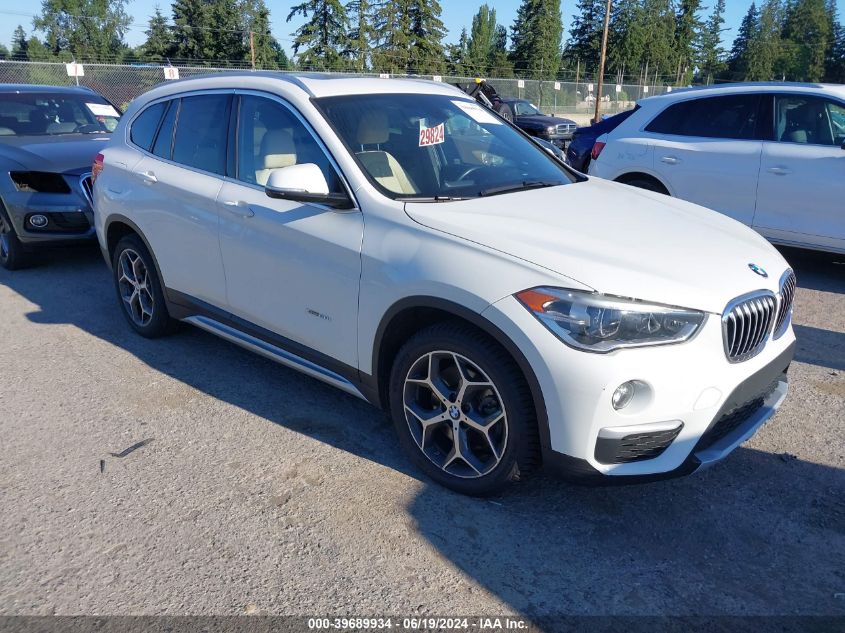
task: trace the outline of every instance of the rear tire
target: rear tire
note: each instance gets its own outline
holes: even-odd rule
[[[392,367],[389,389],[390,412],[402,447],[412,462],[434,481],[457,492],[478,496],[496,493],[534,468],[539,463],[539,440],[536,415],[528,386],[516,363],[499,344],[475,328],[461,322],[443,322],[424,329],[407,341],[400,350]]]
[[[26,249],[17,236],[13,226],[7,216],[4,210],[0,209],[0,266],[10,271],[20,269],[31,265],[32,261],[31,255]]]
[[[173,333],[178,328],[178,322],[170,318],[167,308],[154,260],[143,242],[135,233],[124,237],[118,242],[112,257],[112,268],[115,287],[121,311],[129,324],[138,334],[147,338],[156,338]]]

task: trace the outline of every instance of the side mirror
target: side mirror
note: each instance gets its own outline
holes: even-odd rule
[[[321,204],[338,209],[347,209],[352,208],[352,200],[344,193],[331,193],[324,175],[318,166],[312,163],[304,163],[272,170],[265,186],[265,192],[268,197],[276,199],[284,199],[308,203]]]

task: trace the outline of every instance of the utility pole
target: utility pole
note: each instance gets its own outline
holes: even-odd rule
[[[252,70],[255,70],[255,56],[254,37],[254,33],[251,29],[249,33],[249,38],[251,58],[251,64]]]
[[[594,123],[600,122],[600,109],[603,87],[604,74],[605,70],[606,54],[612,0],[607,0],[606,11],[604,22],[601,51],[598,81],[598,88],[595,107]]]

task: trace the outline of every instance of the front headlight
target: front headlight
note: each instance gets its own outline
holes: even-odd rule
[[[606,353],[625,347],[648,346],[682,342],[691,338],[707,317],[703,312],[586,292],[555,288],[542,287],[523,291],[514,295],[540,321],[566,344],[578,349],[598,353]]]
[[[546,128],[546,134],[550,136],[552,136],[556,134],[557,130],[557,126],[550,126]]]

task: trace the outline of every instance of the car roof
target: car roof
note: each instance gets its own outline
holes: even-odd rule
[[[0,84],[0,93],[49,93],[86,94],[84,95],[98,94],[93,89],[82,86],[59,86],[45,85],[23,84]]]
[[[671,92],[641,100],[653,103],[678,100],[694,97],[715,96],[730,94],[754,93],[763,91],[820,94],[827,93],[841,98],[845,97],[845,85],[814,83],[784,82],[746,82],[744,83],[732,83],[676,89]]]
[[[407,78],[387,79],[367,77],[351,77],[344,75],[325,73],[292,73],[273,71],[235,71],[229,72],[215,73],[168,82],[155,88],[150,92],[161,93],[173,93],[191,90],[230,88],[264,85],[277,81],[296,86],[311,97],[317,98],[335,96],[392,93],[402,94],[435,94],[469,97],[459,89],[446,83],[420,79]]]

